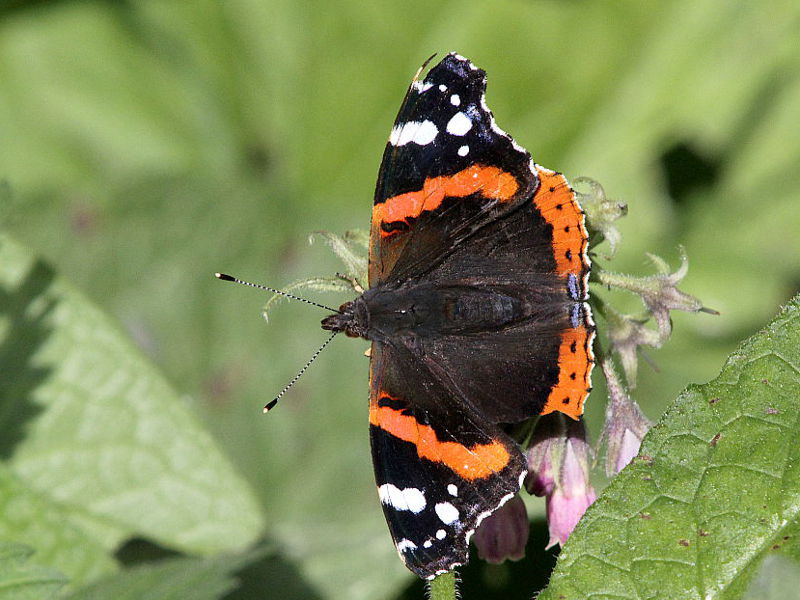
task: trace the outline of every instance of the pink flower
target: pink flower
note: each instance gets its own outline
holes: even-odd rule
[[[529,493],[538,496],[545,496],[552,494],[556,481],[556,475],[560,461],[565,431],[563,424],[563,420],[554,416],[542,417],[537,423],[526,453],[528,468],[528,472],[524,484]]]
[[[499,509],[484,520],[474,534],[473,539],[480,558],[492,564],[498,564],[508,560],[518,560],[524,557],[529,531],[529,526],[525,504],[517,494]]]
[[[546,510],[550,537],[547,549],[557,544],[563,545],[588,507],[596,498],[595,492],[589,482],[588,471],[588,454],[585,440],[574,441],[567,438],[561,469],[559,484],[555,486],[554,492],[546,497]]]
[[[588,506],[595,500],[596,496],[589,479],[589,466],[591,458],[591,450],[586,440],[586,432],[583,422],[569,419],[559,412],[539,418],[527,453],[529,473],[525,481],[526,489],[533,494],[546,497],[547,516],[550,533],[550,541],[548,548],[557,543],[563,545]]]

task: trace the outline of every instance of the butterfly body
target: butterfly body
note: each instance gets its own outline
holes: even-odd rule
[[[322,328],[333,331],[342,331],[353,337],[362,337],[368,340],[387,344],[399,344],[412,337],[421,342],[440,335],[460,335],[465,337],[489,334],[533,320],[540,320],[546,311],[566,313],[558,310],[559,299],[553,297],[563,295],[552,286],[548,289],[541,285],[530,286],[514,282],[499,283],[492,285],[468,280],[440,283],[427,282],[415,285],[390,286],[382,285],[368,290],[357,299],[342,305],[339,312],[323,320]]]

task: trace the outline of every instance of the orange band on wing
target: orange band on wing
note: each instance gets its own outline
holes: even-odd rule
[[[577,420],[583,413],[583,406],[590,389],[590,375],[593,364],[593,357],[590,346],[591,338],[594,334],[582,326],[577,328],[569,329],[562,333],[562,340],[559,349],[559,378],[557,384],[552,388],[541,414],[548,414],[555,411],[559,411]]]
[[[416,218],[423,212],[434,210],[440,206],[445,197],[464,197],[479,192],[485,197],[499,200],[503,202],[509,201],[518,190],[519,184],[512,174],[492,166],[483,166],[478,164],[469,167],[451,176],[443,176],[426,179],[421,190],[400,194],[374,206],[372,222],[378,226],[383,223],[406,222],[411,218]],[[397,231],[386,232],[382,230],[381,235],[385,237],[391,235]]]
[[[494,442],[483,444],[476,444],[470,447],[449,441],[440,441],[430,426],[420,424],[413,416],[402,414],[401,410],[375,404],[370,406],[370,423],[397,438],[415,445],[419,457],[430,461],[442,463],[463,478],[471,481],[487,477],[500,471],[508,465],[511,458],[509,452],[501,442]]]
[[[584,224],[583,214],[576,200],[574,192],[562,174],[537,166],[537,172],[540,180],[540,184],[532,200],[546,221],[553,227],[553,243],[558,275],[572,273],[579,277],[585,268],[583,255],[588,237]]]
[[[552,241],[556,264],[556,273],[564,277],[572,274],[582,283],[589,268],[588,261],[585,256],[588,235],[584,225],[583,213],[575,198],[575,193],[563,175],[536,165],[540,183],[533,200],[546,222],[552,226]],[[585,326],[570,328],[562,332],[558,358],[559,368],[558,380],[551,390],[541,414],[559,411],[577,420],[583,413],[583,406],[590,389],[590,376],[594,361],[591,348],[594,332]]]

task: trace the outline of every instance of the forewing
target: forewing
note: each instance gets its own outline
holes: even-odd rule
[[[530,155],[497,126],[485,102],[486,74],[465,58],[451,53],[428,72],[424,79],[413,81],[402,105],[386,146],[376,188],[372,219],[370,255],[370,285],[417,276],[430,269],[484,225],[513,210],[532,197],[539,183]]]

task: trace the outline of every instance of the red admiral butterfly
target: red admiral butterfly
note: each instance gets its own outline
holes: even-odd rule
[[[467,562],[469,539],[479,524],[518,492],[527,469],[522,449],[505,433],[505,426],[558,410],[579,419],[590,387],[594,326],[586,299],[590,266],[584,217],[572,188],[561,174],[534,164],[529,153],[498,127],[485,103],[486,73],[458,54],[449,54],[420,81],[416,76],[406,95],[385,149],[377,183],[372,216],[368,290],[322,321],[322,328],[372,341],[370,376],[370,437],[378,492],[396,548],[408,568],[427,580]]]

